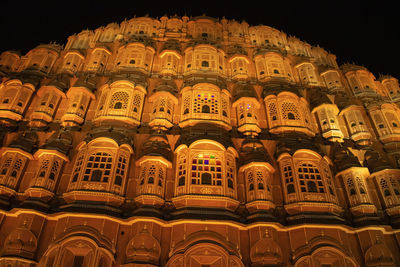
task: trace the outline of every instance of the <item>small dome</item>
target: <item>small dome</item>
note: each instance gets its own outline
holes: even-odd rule
[[[176,40],[172,39],[168,39],[163,45],[163,46],[160,52],[164,50],[169,50],[178,51],[176,52],[181,53],[181,44]]]
[[[249,84],[245,83],[237,83],[234,88],[233,103],[242,97],[250,97],[257,98],[256,94],[253,87]]]
[[[376,244],[372,246],[366,251],[365,256],[365,260],[366,266],[393,266],[394,262],[392,254],[389,248],[378,239]]]
[[[108,84],[111,84],[118,81],[130,81],[134,84],[144,86],[142,87],[147,88],[147,81],[146,77],[143,73],[139,72],[132,72],[126,73],[120,72],[122,73],[114,73],[110,78],[108,81]]]
[[[97,127],[92,129],[87,135],[85,139],[85,140],[88,144],[90,141],[100,137],[106,137],[114,140],[119,146],[123,144],[127,144],[133,148],[134,147],[133,142],[133,140],[127,129],[120,127],[107,127],[103,126],[105,127]]]
[[[55,43],[51,43],[47,44],[41,44],[35,47],[34,49],[43,48],[51,50],[53,50],[58,53],[63,50],[63,46],[59,44]]]
[[[94,76],[84,75],[85,76],[80,76],[76,82],[75,81],[74,87],[84,87],[88,89],[93,92],[96,90],[96,86],[98,81],[98,76]]]
[[[191,127],[187,127],[182,130],[182,133],[175,146],[176,149],[180,145],[184,144],[189,147],[192,143],[198,140],[203,139],[207,139],[215,141],[221,144],[226,148],[230,147],[234,147],[231,139],[229,136],[228,131],[215,125],[205,124],[199,124]]]
[[[251,262],[254,264],[262,264],[262,266],[270,266],[278,264],[282,262],[282,252],[280,246],[273,240],[274,239],[267,234],[254,244],[251,249],[250,254]]]
[[[264,87],[262,95],[263,98],[267,97],[269,95],[277,95],[282,92],[291,92],[297,95],[298,96],[300,96],[299,90],[297,87],[297,86],[281,82],[271,83],[273,82],[268,82]]]
[[[176,95],[178,91],[176,85],[174,83],[168,82],[162,82],[164,83],[160,83],[158,86],[157,85],[153,91],[153,93],[160,92],[168,92],[172,94],[172,95]]]
[[[350,71],[353,71],[362,70],[369,71],[363,66],[356,65],[354,64],[347,63],[340,66],[340,67],[343,72],[346,73]]]
[[[319,92],[314,90],[314,91],[311,92],[310,99],[310,109],[312,110],[317,107],[324,104],[332,104],[332,102],[327,96],[325,93]]]
[[[337,94],[335,97],[335,104],[338,106],[339,110],[343,110],[351,106],[358,106],[363,107],[363,103],[358,99],[357,98],[353,98],[350,96],[346,94]]]
[[[32,154],[37,147],[38,139],[37,135],[35,132],[27,131],[29,132],[24,132],[10,144],[9,147],[16,148],[18,148],[22,150],[31,154]]]
[[[269,163],[273,165],[271,158],[263,145],[259,140],[253,139],[247,139],[242,142],[242,145],[240,153],[240,165],[244,165],[253,162],[264,162]]]
[[[385,169],[392,169],[392,166],[385,160],[380,156],[379,152],[378,152],[374,150],[367,150],[364,155],[364,160],[363,165],[368,168],[371,174]]]
[[[161,251],[160,245],[158,241],[148,232],[146,228],[132,238],[128,244],[126,250],[126,256],[128,262],[143,262],[155,264],[158,264]]]
[[[62,131],[57,132],[50,137],[42,148],[44,149],[55,150],[65,155],[68,155],[69,151],[72,147],[73,138],[70,132],[61,130]]]
[[[59,89],[60,91],[65,92],[69,89],[70,85],[70,78],[68,75],[64,74],[60,74],[56,76],[48,83],[48,86],[53,86]]]
[[[226,52],[230,55],[243,55],[247,56],[248,54],[244,48],[240,45],[239,44],[235,44],[233,45],[228,48],[228,52]]]
[[[32,259],[34,257],[37,245],[37,239],[35,235],[31,231],[24,227],[20,227],[13,230],[7,237],[4,243],[4,247],[3,251],[2,256],[14,256]]]
[[[145,156],[159,156],[163,157],[169,161],[172,161],[172,153],[171,148],[165,135],[153,135],[149,137],[149,138],[143,145],[143,150],[142,155]]]
[[[276,157],[283,153],[288,153],[292,155],[298,150],[302,149],[306,149],[311,150],[316,152],[322,156],[324,156],[322,152],[316,145],[312,140],[305,138],[288,137],[283,140],[279,141],[276,146]]]
[[[332,159],[334,163],[336,173],[347,169],[353,167],[361,167],[361,165],[358,159],[349,149],[344,146],[343,147],[341,144],[337,144],[333,147],[332,152]]]

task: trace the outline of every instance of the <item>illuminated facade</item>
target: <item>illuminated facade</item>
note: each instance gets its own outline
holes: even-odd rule
[[[164,17],[157,19],[146,17],[134,18],[70,36],[64,46],[54,44],[40,45],[23,55],[8,50],[0,55],[0,140],[0,266],[71,266],[76,267],[143,266],[191,267],[292,266],[400,266],[400,91],[398,79],[390,76],[376,77],[364,67],[351,64],[338,66],[334,55],[268,26],[251,26],[244,22],[206,17]]]

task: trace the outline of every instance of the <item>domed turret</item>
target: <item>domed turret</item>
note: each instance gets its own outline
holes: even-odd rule
[[[273,210],[275,207],[272,197],[272,180],[275,169],[270,157],[262,143],[258,140],[254,139],[247,139],[242,142],[242,147],[239,154],[241,166],[239,169],[239,173],[243,173],[246,189],[246,207],[251,215],[247,218],[249,219],[256,220],[262,218],[265,220],[276,220],[272,215]]]
[[[261,131],[258,120],[260,104],[254,91],[254,88],[248,84],[236,83],[234,90],[233,102],[232,107],[236,108],[238,127],[238,131],[243,133],[244,135],[257,136]]]
[[[390,218],[392,225],[396,226],[400,226],[400,182],[398,178],[400,177],[400,169],[396,169],[389,164],[382,156],[378,151],[372,150],[367,150],[365,153],[364,166],[368,167],[371,174],[369,178],[373,181],[377,189],[377,192],[382,202],[384,209],[386,213]]]
[[[34,203],[40,203],[39,206],[48,206],[44,204],[54,196],[56,184],[58,183],[58,180],[61,175],[64,163],[69,161],[69,151],[72,147],[72,135],[67,131],[61,131],[52,135],[46,142],[46,143],[35,152],[34,157],[39,163],[38,170],[33,179],[31,179],[29,188],[25,189],[24,195],[25,201],[23,205],[28,206],[37,204]]]
[[[128,263],[143,263],[152,264],[158,265],[159,259],[161,253],[161,249],[160,244],[148,231],[146,225],[145,226],[142,231],[135,235],[130,241],[127,246],[126,251],[126,257]]]
[[[178,104],[178,100],[176,96],[177,90],[175,84],[171,83],[161,83],[153,90],[153,94],[149,98],[149,100],[152,104],[152,111],[149,126],[156,130],[165,130],[171,128],[173,125],[173,121],[174,107]]]
[[[251,248],[250,253],[250,257],[252,264],[252,266],[256,267],[267,266],[280,266],[282,263],[282,251],[280,247],[274,240],[271,236],[268,230],[265,230],[265,235],[254,244]]]
[[[330,100],[326,94],[325,94],[315,90],[311,92],[311,102],[310,100],[311,111],[316,117],[319,124],[322,136],[328,140],[334,142],[343,142],[343,138],[344,136],[340,128],[339,122],[337,117],[339,110],[337,106]]]
[[[1,257],[13,257],[20,258],[25,259],[29,259],[33,260],[36,252],[37,245],[37,238],[30,230],[23,226],[15,229],[11,231],[4,241],[4,245]]]
[[[336,171],[335,179],[341,180],[346,191],[350,206],[350,210],[354,218],[355,223],[360,225],[373,222],[379,222],[379,219],[376,214],[377,210],[371,199],[370,193],[368,189],[366,180],[370,175],[368,170],[366,167],[362,167],[359,161],[349,149],[341,145],[337,144],[333,149],[332,153]]]
[[[137,182],[137,196],[134,201],[141,206],[144,206],[160,208],[164,202],[164,198],[167,175],[167,173],[172,166],[172,152],[167,139],[164,135],[151,135],[143,144],[141,157],[136,161],[136,165],[140,168],[139,176]]]

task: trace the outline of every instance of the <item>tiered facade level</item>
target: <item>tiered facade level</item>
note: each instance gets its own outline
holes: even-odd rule
[[[376,77],[364,67],[351,64],[337,66],[335,55],[268,26],[251,26],[244,22],[206,17],[164,17],[157,19],[146,17],[134,18],[70,36],[65,46],[54,44],[40,45],[24,55],[11,51],[1,53],[0,116],[2,146],[0,150],[0,266],[67,266],[80,267],[137,266],[198,267],[237,266],[400,266],[400,90],[398,80],[390,76]]]

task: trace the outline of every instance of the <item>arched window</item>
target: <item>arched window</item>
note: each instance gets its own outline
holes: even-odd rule
[[[254,181],[253,172],[250,171],[247,176],[247,180],[249,191],[253,191],[254,189]]]
[[[163,188],[165,178],[166,168],[167,166],[163,163],[156,161],[149,160],[141,163],[139,160],[141,171],[139,181],[140,181],[138,191],[140,195],[144,195],[149,194],[156,195],[160,197],[164,197],[164,186]]]
[[[103,174],[102,170],[93,170],[90,178],[90,181],[94,181],[97,182],[101,181],[101,180]]]
[[[308,192],[316,192],[314,193],[318,192],[317,189],[316,183],[313,181],[308,181],[307,184],[307,188]]]
[[[116,102],[114,106],[114,109],[122,109],[122,102]]]
[[[270,188],[271,172],[269,164],[264,164],[263,162],[261,166],[251,166],[250,162],[250,166],[246,167],[244,171],[245,177],[247,177],[246,185],[247,189],[246,198],[248,205],[252,205],[251,202],[256,200],[259,201],[272,201],[272,196]]]
[[[14,152],[7,152],[0,157],[0,184],[8,187],[12,189],[15,189],[19,181],[19,180],[23,173],[25,166],[28,161],[27,157],[21,154]]]
[[[288,184],[287,186],[287,190],[288,194],[295,193],[295,188],[293,184]]]
[[[210,113],[210,107],[207,105],[203,105],[202,108],[202,113]]]
[[[129,94],[126,92],[120,91],[113,94],[110,101],[109,107],[115,109],[126,109],[128,106],[129,98]]]
[[[235,151],[231,147],[226,151],[221,144],[211,140],[197,140],[188,147],[185,144],[178,147],[176,179],[175,196],[188,195],[200,195],[209,194],[236,198],[236,168]],[[187,178],[185,184],[183,184],[183,178]]]
[[[300,113],[297,106],[293,103],[289,102],[284,102],[281,107],[283,120],[284,119],[291,120],[300,120]]]
[[[220,125],[228,130],[232,127],[230,123],[230,94],[225,90],[221,90],[216,85],[200,83],[193,86],[193,88],[184,88],[182,94],[182,100],[181,119],[179,123],[179,127],[184,127],[202,122],[206,120],[211,123],[214,123]]]
[[[83,190],[100,191],[105,191],[119,195],[122,194],[127,174],[127,170],[129,165],[129,158],[132,151],[130,147],[124,144],[119,147],[111,140],[101,138],[91,141],[89,144],[83,145],[77,155],[71,176],[71,181],[66,192],[75,192],[80,195],[79,191]]]
[[[95,115],[94,121],[102,121],[109,118],[123,121],[124,123],[128,123],[139,126],[140,122],[141,113],[144,101],[144,97],[146,93],[144,88],[140,86],[136,86],[130,82],[124,80],[120,80],[109,85],[107,84],[100,88],[101,95],[97,111]]]
[[[202,173],[201,176],[201,184],[211,185],[212,181],[212,175],[210,173],[204,172],[206,173]]]

